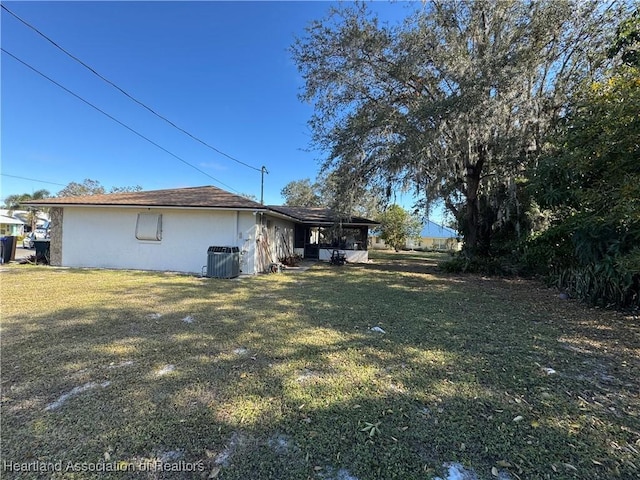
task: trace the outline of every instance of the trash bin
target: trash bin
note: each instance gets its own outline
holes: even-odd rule
[[[1,248],[1,257],[2,263],[7,263],[10,261],[15,259],[15,255],[16,237],[12,236],[5,236],[0,238]]]
[[[225,278],[227,279],[239,276],[240,268],[240,256],[238,247],[224,246],[211,246],[208,248],[207,269],[206,277],[219,278]]]
[[[50,239],[39,239],[34,241],[34,245],[35,251],[36,261],[45,261],[48,265],[50,257]]]

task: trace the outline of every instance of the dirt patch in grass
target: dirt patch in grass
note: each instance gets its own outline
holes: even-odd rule
[[[106,381],[99,384],[94,382],[90,382],[80,386],[75,387],[71,390],[63,394],[57,399],[53,402],[47,405],[44,410],[51,411],[56,410],[64,405],[66,401],[82,393],[99,387],[104,388],[110,385],[110,381]]]
[[[371,264],[333,267],[321,263],[302,273],[261,276],[237,282],[158,273],[79,270],[13,265],[4,268],[2,310],[2,458],[7,462],[114,464],[131,469],[111,472],[51,472],[51,478],[389,479],[430,479],[474,474],[478,479],[603,479],[640,477],[640,327],[637,320],[607,311],[589,309],[531,281],[464,275],[448,276],[437,271],[438,254],[388,254],[371,252]],[[28,474],[5,469],[2,478],[30,478]],[[38,296],[25,292],[24,286],[38,283]],[[141,470],[140,465],[164,465],[173,468]]]

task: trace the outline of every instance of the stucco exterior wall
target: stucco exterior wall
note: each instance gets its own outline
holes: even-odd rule
[[[84,207],[65,207],[62,224],[61,265],[71,267],[88,267],[172,271],[200,274],[207,261],[207,250],[209,246],[237,246],[241,249],[255,227],[256,217],[251,212],[158,208]],[[158,241],[145,241],[136,239],[136,221],[139,213],[153,213],[162,214],[162,239]]]

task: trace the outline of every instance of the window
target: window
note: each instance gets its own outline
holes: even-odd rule
[[[433,244],[433,248],[439,250],[447,250],[447,240],[438,238],[439,239],[434,239]]]
[[[138,240],[159,241],[162,239],[162,214],[148,213],[139,213],[137,218],[136,231],[136,237]]]

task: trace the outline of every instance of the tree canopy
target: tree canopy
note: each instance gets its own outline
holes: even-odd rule
[[[325,206],[325,203],[321,197],[319,190],[320,190],[320,186],[316,183],[312,184],[310,178],[306,178],[301,180],[295,180],[288,183],[280,192],[285,199],[285,205],[291,206],[310,207],[316,207]]]
[[[104,194],[108,192],[105,188],[98,180],[86,179],[82,183],[74,182],[72,181],[56,194],[59,197],[82,196],[89,195]],[[142,187],[138,185],[134,186],[112,187],[108,193],[120,193],[141,191]]]
[[[7,196],[4,200],[5,208],[11,211],[17,210],[23,208],[25,202],[47,198],[50,196],[50,192],[45,189],[41,189],[32,193],[16,194]]]
[[[531,187],[538,202],[554,214],[551,228],[530,242],[535,254],[531,260],[538,265],[550,267],[560,286],[576,296],[594,303],[619,306],[640,305],[640,64],[635,64],[634,56],[640,42],[640,17],[637,12],[622,22],[609,53],[619,61],[600,80],[586,83],[568,110],[567,115],[558,123],[555,135],[549,139],[551,147],[533,171]]]
[[[285,205],[311,207],[327,207],[336,213],[336,221],[355,215],[367,218],[375,218],[381,210],[384,200],[380,192],[373,188],[366,188],[362,186],[356,186],[348,192],[339,191],[345,186],[338,177],[338,172],[332,172],[320,176],[312,183],[309,178],[291,181],[281,190],[281,194],[285,199]]]
[[[407,240],[413,239],[419,236],[421,225],[420,221],[415,217],[398,205],[393,204],[380,214],[378,218],[380,225],[377,229],[380,235],[387,245],[391,246],[397,251],[406,246]]]
[[[628,66],[640,67],[640,9],[637,9],[620,23],[617,28],[615,40],[609,50],[609,56],[612,57],[619,55],[622,63]]]
[[[38,212],[42,211],[42,208],[25,205],[25,202],[44,199],[50,197],[50,192],[45,189],[41,189],[32,193],[16,194],[8,196],[4,199],[5,208],[12,212],[16,210],[25,210],[28,212],[27,216],[31,229],[34,230],[36,225]]]
[[[515,192],[517,180],[542,151],[545,134],[554,120],[563,114],[574,90],[587,78],[595,78],[606,59],[605,45],[618,5],[592,1],[503,1],[464,0],[427,2],[400,25],[384,25],[363,3],[333,9],[328,17],[310,24],[306,36],[297,40],[291,51],[305,82],[301,98],[312,103],[316,111],[310,121],[315,145],[327,152],[324,168],[337,173],[341,201],[348,202],[347,195],[363,186],[414,188],[427,205],[439,197],[458,220],[468,253],[486,255],[490,251],[492,235],[509,204],[503,192]]]

